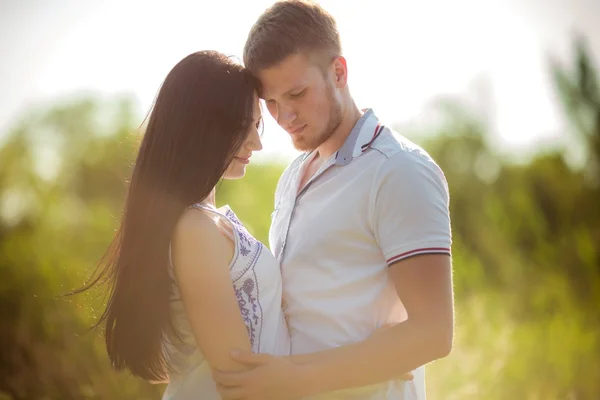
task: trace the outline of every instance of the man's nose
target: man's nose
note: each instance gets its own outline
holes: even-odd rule
[[[297,117],[295,110],[291,107],[283,105],[278,104],[277,117],[277,122],[281,127],[287,128]]]

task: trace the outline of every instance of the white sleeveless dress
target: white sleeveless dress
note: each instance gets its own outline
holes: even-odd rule
[[[234,242],[235,248],[229,267],[231,277],[239,305],[250,339],[253,352],[267,353],[277,355],[290,355],[290,338],[284,314],[282,310],[282,283],[279,265],[269,249],[251,235],[228,206],[218,209],[201,204],[197,204],[191,207],[204,211],[215,219],[218,225],[227,224],[231,229],[221,229]],[[170,381],[163,396],[163,400],[212,399],[220,399],[207,362],[199,351],[181,301],[177,285],[172,274],[173,288],[171,303],[174,323],[181,335],[180,340],[165,340],[165,351],[170,363],[177,373],[171,373]]]

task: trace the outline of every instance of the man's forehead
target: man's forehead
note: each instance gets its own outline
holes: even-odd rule
[[[277,65],[260,71],[257,75],[261,83],[262,89],[261,98],[265,98],[282,95],[301,86],[308,84],[315,76],[314,66],[304,58],[290,57]]]
[[[304,74],[296,76],[279,77],[280,79],[271,76],[261,79],[262,88],[261,89],[260,97],[264,99],[280,96],[301,88],[309,84],[313,80],[312,74],[304,73]]]

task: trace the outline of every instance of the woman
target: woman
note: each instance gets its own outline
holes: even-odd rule
[[[281,305],[281,279],[278,263],[267,249],[250,235],[228,207],[215,209],[214,189],[221,178],[234,179],[241,178],[253,152],[262,149],[259,134],[262,117],[257,94],[257,81],[246,69],[218,52],[202,51],[187,56],[170,71],[158,93],[135,163],[120,227],[103,261],[99,275],[88,287],[106,279],[110,288],[110,299],[99,323],[105,323],[107,352],[114,368],[128,369],[135,375],[151,381],[171,380],[164,395],[164,399],[219,398],[210,369],[236,370],[243,367],[230,359],[229,352],[232,347],[283,355],[289,354],[289,336]]]

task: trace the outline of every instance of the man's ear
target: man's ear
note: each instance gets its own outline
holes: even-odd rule
[[[345,87],[347,84],[348,71],[347,70],[347,63],[346,59],[342,56],[338,56],[333,62],[333,70],[335,78],[335,83],[336,87],[341,88]]]

